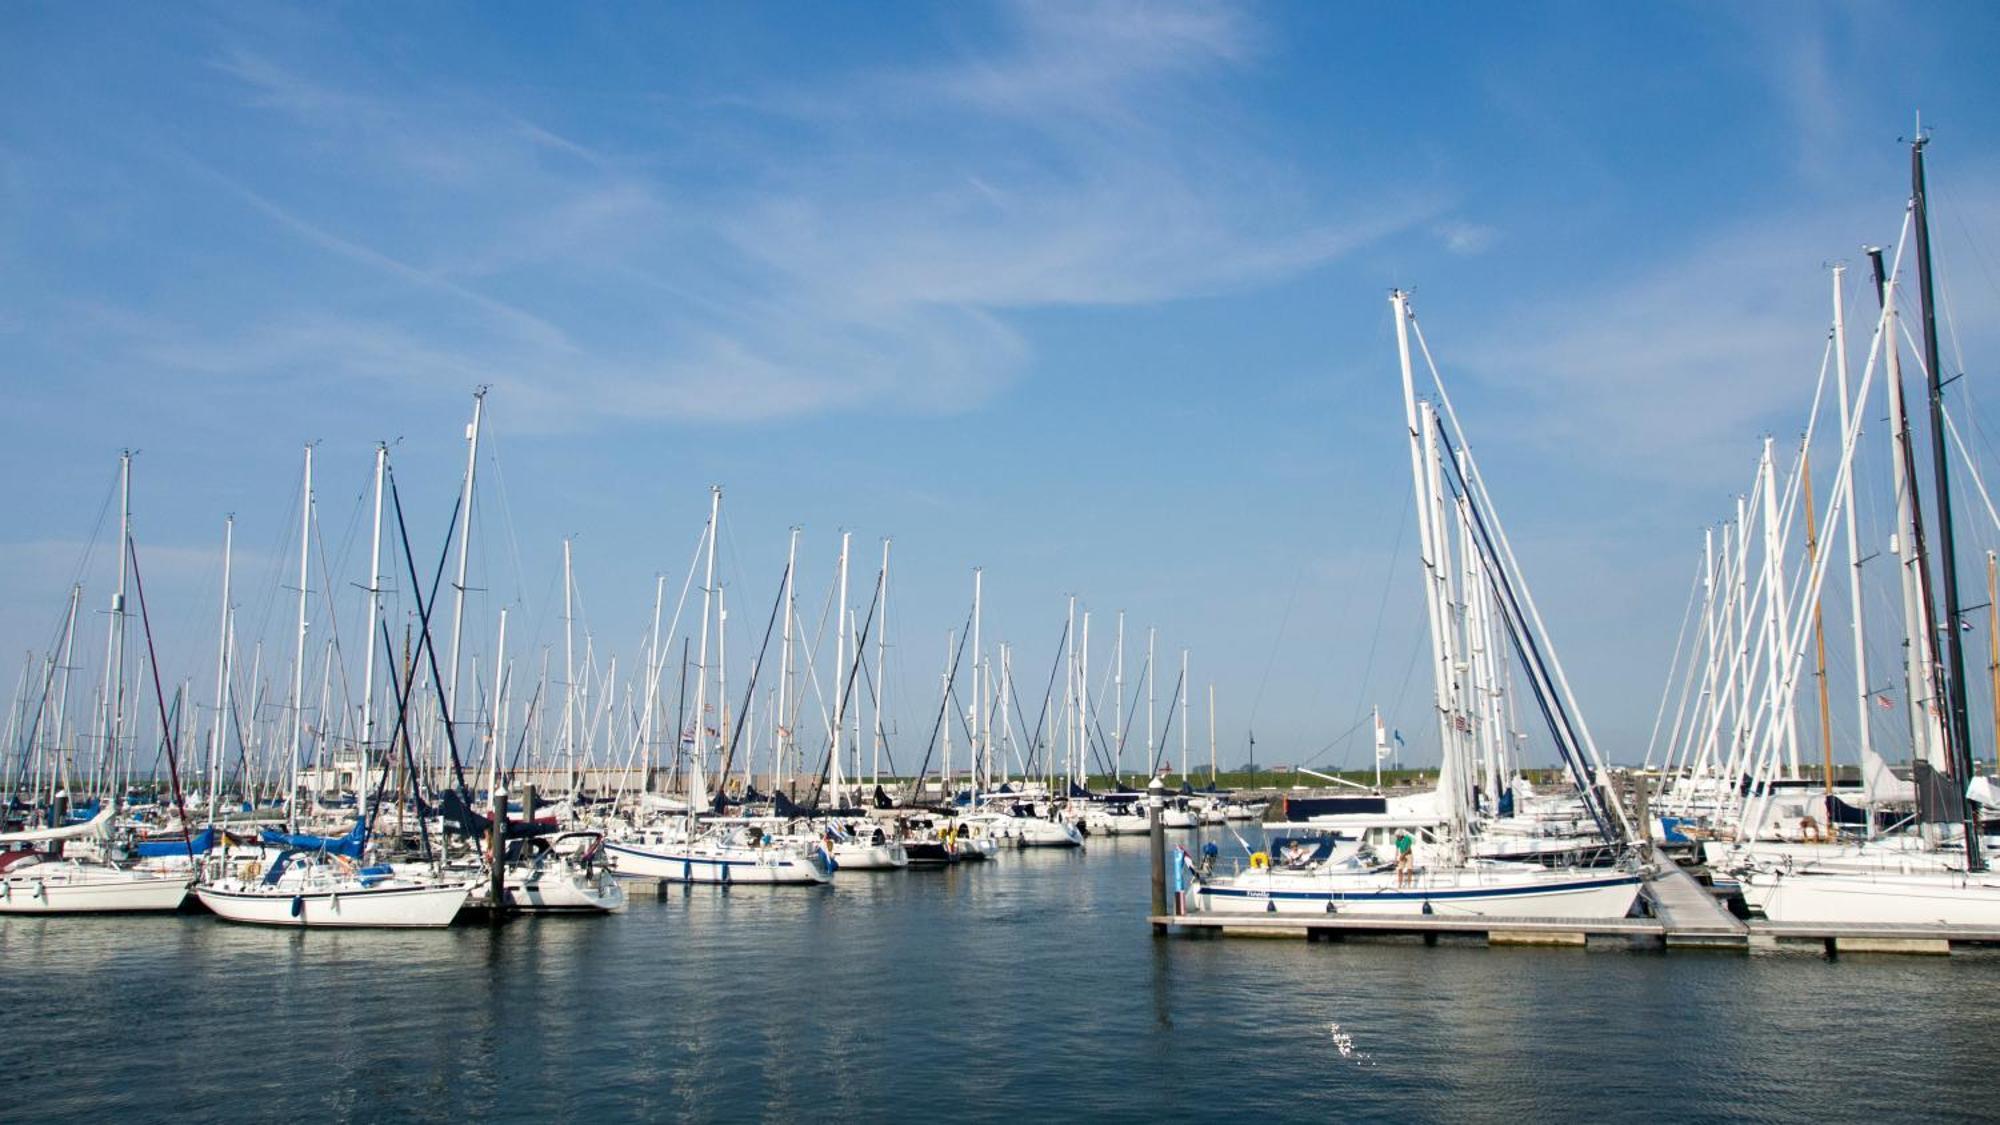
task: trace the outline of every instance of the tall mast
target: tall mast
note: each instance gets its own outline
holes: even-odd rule
[[[711,511],[706,534],[706,556],[703,592],[703,612],[696,669],[697,681],[694,705],[694,734],[688,774],[687,819],[688,837],[692,839],[700,805],[705,803],[706,789],[703,773],[706,724],[704,716],[706,703],[708,649],[714,580],[715,555],[721,487],[711,486]]]
[[[948,716],[951,712],[953,660],[956,646],[956,630],[948,630],[944,661],[940,672],[942,708]],[[943,798],[948,803],[953,799],[952,776],[953,723],[948,719],[943,724],[941,773]]]
[[[889,560],[891,540],[885,536],[882,542],[882,555],[877,633],[874,704],[874,723],[870,778],[872,785],[879,787],[881,761],[886,744],[886,726],[885,722],[887,619]]]
[[[230,667],[231,584],[233,551],[233,514],[226,517],[221,610],[216,668],[215,710],[214,725],[211,732],[208,774],[208,820],[212,825],[217,817],[219,793],[221,755],[228,715]]]
[[[1821,601],[1815,598],[1812,608],[1816,679],[1821,731],[1823,786],[1830,801],[1834,788],[1834,769],[1827,678],[1826,649]],[[1801,482],[1804,499],[1808,573],[1817,568],[1819,548],[1816,513],[1810,473],[1810,445],[1801,450]],[[1828,825],[1832,823],[1832,806],[1829,802],[1827,807]]]
[[[468,570],[472,516],[474,504],[477,460],[484,397],[488,388],[480,387],[475,393],[472,420],[467,429],[468,452],[460,508],[461,519],[454,596],[453,638],[448,678],[445,688],[445,711],[452,716],[458,715],[456,696],[460,666],[460,654],[464,623],[464,607]]]
[[[1153,768],[1153,759],[1156,752],[1155,737],[1156,686],[1155,682],[1156,670],[1155,652],[1157,627],[1148,627],[1146,670],[1147,682],[1146,686],[1148,707],[1147,722],[1147,742],[1145,755],[1149,776]]]
[[[1002,733],[1010,749],[1010,756],[1003,760],[1003,772],[1011,777],[1012,751],[1014,747],[1012,719],[1009,702],[1012,696],[1011,657],[1010,647],[1005,641],[999,645],[1001,667],[999,684],[1000,688],[1000,716]]]
[[[732,760],[732,736],[730,718],[730,700],[727,685],[727,618],[726,591],[716,589],[717,613],[717,657],[716,661],[718,772],[716,783],[717,793],[726,792],[729,766]]]
[[[1453,780],[1453,670],[1446,640],[1450,623],[1440,551],[1443,528],[1434,526],[1434,495],[1429,464],[1435,460],[1431,445],[1431,417],[1428,404],[1419,412],[1409,342],[1409,312],[1406,293],[1398,289],[1390,294],[1396,325],[1400,371],[1404,395],[1409,446],[1431,646],[1434,687],[1434,709],[1439,731],[1441,754],[1440,787],[1448,789],[1455,828],[1462,828],[1462,785],[1446,785]],[[1463,833],[1457,832],[1458,846],[1463,846]]]
[[[1191,686],[1188,678],[1189,650],[1183,647],[1182,654],[1179,696],[1181,737],[1180,774],[1185,784],[1188,780],[1189,730],[1189,697]]]
[[[1374,789],[1379,795],[1382,785],[1382,763],[1388,752],[1387,740],[1378,706],[1371,707],[1374,746],[1375,780]]]
[[[1088,779],[1090,705],[1088,673],[1090,662],[1089,646],[1091,613],[1087,608],[1082,614],[1078,661],[1076,668],[1077,681],[1076,688],[1077,707],[1075,713],[1076,735],[1076,751],[1072,784],[1085,785]]]
[[[1207,698],[1207,709],[1211,763],[1211,787],[1216,786],[1218,773],[1215,704],[1215,687],[1213,681],[1208,685]]]
[[[381,585],[381,553],[383,498],[387,455],[387,443],[378,443],[375,461],[371,559],[368,585],[367,615],[360,633],[364,655],[362,718],[360,737],[363,761],[367,761],[374,737],[374,694],[376,646],[373,642],[379,616]]]
[[[973,655],[972,712],[969,758],[975,791],[979,788],[979,772],[982,762],[982,749],[980,719],[982,713],[983,679],[980,669],[982,630],[982,613],[983,569],[975,566],[973,573],[974,580],[971,642]]]
[[[1987,553],[1990,656],[1989,671],[1995,722],[1993,728],[2000,735],[2000,559],[1993,550]],[[2000,739],[1996,739],[1996,754],[2000,754]]]
[[[1943,588],[1947,670],[1945,686],[1948,715],[1948,752],[1964,818],[1965,849],[1969,871],[1982,871],[1979,816],[1963,798],[1963,789],[1972,779],[1972,765],[1957,567],[1942,392],[1941,363],[1937,336],[1924,158],[1925,139],[1920,129],[1911,146],[1911,168],[1922,337],[1928,386],[1933,460],[1939,530],[1939,555]]]
[[[497,824],[505,826],[507,814],[507,800],[501,784],[502,760],[505,749],[505,734],[506,638],[508,609],[504,607],[500,610],[494,664],[494,682],[490,744],[489,783],[489,796],[492,816]],[[502,857],[496,853],[494,863],[502,863]],[[504,829],[500,839],[504,840]]]
[[[1074,781],[1076,749],[1075,738],[1076,729],[1075,720],[1077,668],[1076,643],[1076,599],[1074,594],[1068,596],[1067,620],[1065,634],[1065,655],[1064,718],[1065,759],[1063,771],[1068,781]]]
[[[1124,673],[1124,610],[1119,610],[1116,617],[1113,728],[1112,737],[1115,755],[1113,789],[1123,788],[1123,748],[1125,737],[1122,725]]]
[[[777,702],[775,752],[777,760],[773,770],[781,780],[791,759],[795,718],[790,709],[793,695],[793,659],[794,651],[793,626],[796,615],[795,572],[796,553],[800,529],[795,526],[790,529],[784,587],[784,628]]]
[[[1839,491],[1835,501],[1841,505],[1848,566],[1852,648],[1856,682],[1857,745],[1864,764],[1873,752],[1871,742],[1871,698],[1873,691],[1867,672],[1861,573],[1863,558],[1860,552],[1858,527],[1853,498],[1853,476],[1851,472],[1840,477]],[[1837,264],[1833,269],[1834,342],[1842,435],[1849,434],[1852,411],[1859,406],[1850,402],[1843,285],[1845,267]]]
[[[292,695],[293,710],[290,749],[290,787],[287,798],[288,825],[296,832],[299,785],[298,774],[303,741],[304,674],[307,632],[309,627],[308,571],[313,504],[313,447],[309,443],[305,448],[298,586],[298,610]]]
[[[572,541],[566,536],[563,542],[565,684],[564,718],[561,725],[563,748],[566,765],[573,769],[575,757],[574,751],[579,715],[577,703],[577,671],[574,660]]]
[[[648,648],[647,681],[643,702],[644,712],[640,721],[641,753],[641,794],[650,793],[651,787],[653,750],[657,740],[658,685],[661,672],[659,637],[664,588],[665,574],[657,574],[656,579],[656,595]]]
[[[847,646],[848,638],[849,558],[850,532],[842,531],[838,566],[838,598],[836,608],[836,647],[833,683],[834,697],[830,759],[833,778],[833,797],[836,807],[840,807],[842,782],[840,759],[845,722]]]
[[[1948,735],[1944,728],[1942,690],[1936,644],[1936,623],[1921,509],[1914,494],[1915,463],[1902,383],[1895,279],[1886,275],[1880,250],[1870,250],[1877,291],[1883,309],[1882,334],[1893,454],[1891,460],[1898,524],[1899,556],[1905,621],[1907,708],[1912,726],[1913,754],[1939,770],[1948,769]]]
[[[1781,540],[1778,525],[1778,491],[1772,438],[1765,436],[1761,464],[1763,500],[1762,515],[1764,542],[1765,623],[1770,672],[1767,678],[1769,711],[1777,722],[1781,678],[1778,670],[1789,663],[1785,640],[1791,633],[1781,561]],[[1785,741],[1787,777],[1800,777],[1796,728],[1791,708],[1783,710],[1783,729],[1774,733]]]
[[[47,796],[49,809],[53,810],[55,790],[67,782],[60,780],[68,773],[61,758],[67,723],[67,699],[70,687],[76,625],[83,590],[81,584],[72,584],[62,643],[56,666],[60,678],[57,689],[53,730],[46,743],[48,750],[45,761],[48,774]]]
[[[108,625],[101,719],[102,748],[94,781],[102,792],[110,792],[117,770],[117,758],[123,723],[125,610],[129,580],[130,490],[131,450],[124,450],[120,458],[120,495],[121,517],[118,551],[118,583],[112,597]]]

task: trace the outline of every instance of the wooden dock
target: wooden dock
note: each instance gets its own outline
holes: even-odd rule
[[[1158,934],[1304,939],[1310,942],[1420,938],[1426,946],[1442,943],[1496,946],[1620,947],[1647,950],[1718,950],[1736,952],[1808,952],[1833,956],[1844,953],[1946,954],[1982,947],[2000,947],[2000,927],[1818,923],[1746,922],[1730,914],[1709,890],[1655,849],[1658,868],[1642,892],[1653,916],[1600,919],[1338,913],[1326,915],[1196,913],[1153,915],[1148,920]]]
[[[1734,936],[1705,928],[1678,933],[1659,918],[1600,919],[1341,914],[1301,915],[1197,913],[1151,916],[1148,920],[1159,934],[1304,939],[1311,942],[1413,938],[1430,945],[1621,947],[1644,950],[1718,950],[1734,952],[1766,952],[1947,954],[1981,948],[2000,948],[2000,928],[1966,926],[1748,922]]]

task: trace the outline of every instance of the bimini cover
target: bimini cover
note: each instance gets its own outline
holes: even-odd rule
[[[365,818],[359,818],[345,836],[331,837],[303,834],[289,834],[267,829],[260,836],[261,843],[267,845],[308,852],[315,852],[359,858],[365,846],[367,834]]]

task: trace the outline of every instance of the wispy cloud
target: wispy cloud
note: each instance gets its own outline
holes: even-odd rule
[[[1038,307],[1160,302],[1251,287],[1286,278],[1430,218],[1439,208],[1419,191],[1381,205],[1338,184],[1309,183],[1233,119],[1224,79],[1258,61],[1261,32],[1240,8],[1108,1],[1101,4],[1026,3],[1002,8],[1003,36],[943,59],[812,77],[804,86],[735,92],[729,112],[710,118],[689,110],[712,96],[656,95],[674,139],[708,149],[718,163],[708,184],[662,175],[660,154],[581,142],[496,95],[320,65],[311,50],[240,39],[217,49],[210,68],[235,86],[246,128],[323,174],[310,183],[270,181],[254,166],[196,151],[186,157],[192,173],[339,268],[374,275],[375,287],[335,283],[269,293],[269,306],[229,320],[127,325],[149,363],[209,375],[307,367],[399,379],[492,382],[521,400],[535,425],[570,429],[610,418],[751,421],[876,407],[923,413],[971,410],[1021,377],[1034,352],[1012,314]]]
[[[1460,219],[1449,219],[1434,224],[1432,231],[1446,249],[1455,254],[1469,256],[1480,254],[1488,250],[1499,236],[1497,228]]]
[[[1797,210],[1733,225],[1664,260],[1595,286],[1580,280],[1564,300],[1503,307],[1505,317],[1456,353],[1461,368],[1503,393],[1513,431],[1636,477],[1691,487],[1733,487],[1748,477],[1759,434],[1801,432],[1831,323],[1830,263],[1849,258],[1850,347],[1857,372],[1872,328],[1872,301],[1865,300],[1863,242],[1892,240],[1903,215],[1892,184],[1877,208],[1842,206]],[[1952,222],[1965,232],[2000,233],[2000,179],[1984,169],[1955,185],[1960,208]],[[1980,338],[1974,346],[2000,343],[1978,325],[1990,317],[2000,292],[1972,284],[1959,290],[1957,321]],[[1968,237],[1966,246],[1940,246],[1941,258],[1976,257],[1980,239]],[[1440,356],[1449,377],[1452,353]]]

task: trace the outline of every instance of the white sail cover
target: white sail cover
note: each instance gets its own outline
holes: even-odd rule
[[[94,836],[108,839],[111,819],[115,809],[107,803],[91,821],[61,827],[30,830],[12,833],[0,833],[0,844],[23,843],[41,843]]]
[[[1967,799],[1983,806],[1991,807],[2000,806],[2000,786],[1996,786],[1993,778],[1986,776],[1979,776],[1967,785],[1965,795]]]
[[[1914,802],[1916,798],[1915,783],[1897,778],[1883,758],[1870,747],[1864,746],[1861,751],[1864,792],[1869,805]]]

